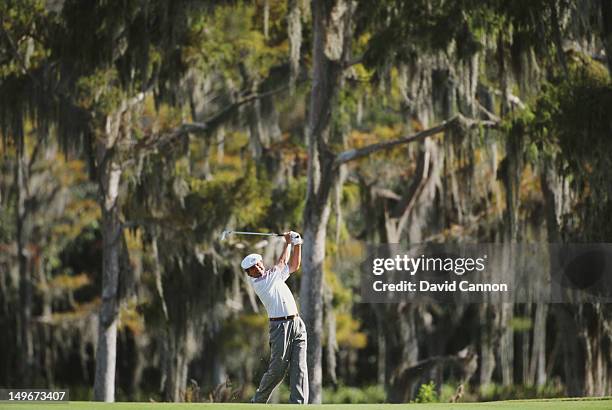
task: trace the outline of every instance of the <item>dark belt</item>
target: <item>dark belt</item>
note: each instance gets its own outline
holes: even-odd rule
[[[296,315],[292,315],[281,317],[270,318],[269,320],[272,321],[280,321],[289,320],[299,316],[297,313]]]

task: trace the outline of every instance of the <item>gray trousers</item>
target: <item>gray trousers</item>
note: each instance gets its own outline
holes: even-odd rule
[[[271,353],[269,365],[252,400],[253,403],[267,403],[272,392],[282,381],[288,369],[290,377],[290,403],[299,404],[307,404],[309,389],[306,357],[307,345],[307,336],[305,324],[299,316],[289,320],[270,322],[269,328],[270,332],[270,349]]]

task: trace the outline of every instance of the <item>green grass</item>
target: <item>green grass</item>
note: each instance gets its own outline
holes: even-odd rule
[[[476,403],[444,404],[402,404],[398,405],[384,404],[369,404],[315,405],[308,406],[308,410],[332,410],[336,409],[351,410],[376,410],[381,408],[392,409],[421,410],[471,409],[530,410],[550,409],[559,410],[580,410],[585,409],[612,410],[612,397],[597,399],[561,399],[539,400],[522,400]],[[175,410],[179,409],[192,410],[240,410],[272,408],[280,410],[296,409],[295,405],[212,404],[200,403],[196,404],[152,403],[130,403],[126,402],[113,404],[89,402],[71,402],[67,404],[40,404],[10,403],[2,402],[0,406],[0,410],[50,410],[54,409],[83,410]]]

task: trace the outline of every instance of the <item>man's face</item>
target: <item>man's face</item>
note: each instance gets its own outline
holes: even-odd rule
[[[258,261],[254,266],[250,267],[247,271],[248,275],[252,277],[258,277],[262,275],[263,275],[265,269],[264,265],[262,261]]]

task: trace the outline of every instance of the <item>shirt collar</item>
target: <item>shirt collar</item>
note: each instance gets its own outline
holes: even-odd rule
[[[264,269],[264,271],[262,275],[256,278],[250,278],[254,281],[252,282],[257,282],[264,279],[269,275],[273,268],[267,268],[269,269]]]

